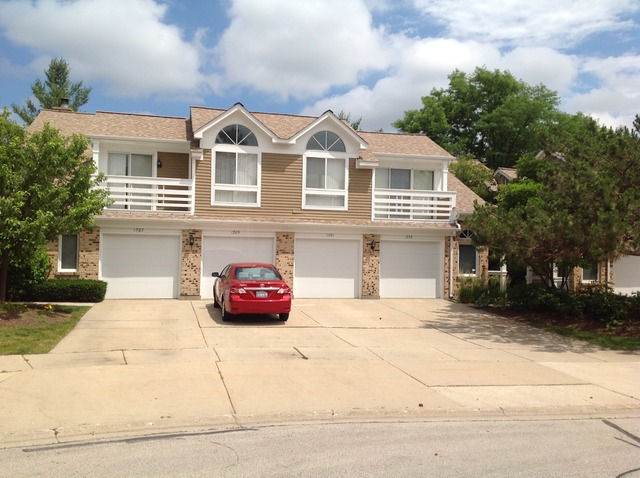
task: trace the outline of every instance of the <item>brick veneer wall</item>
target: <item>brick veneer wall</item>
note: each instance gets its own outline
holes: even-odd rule
[[[380,298],[380,235],[366,234],[363,237],[362,264],[362,290],[361,294],[362,298]],[[371,249],[371,243],[375,240],[376,244],[374,250]]]
[[[58,238],[48,243],[48,253],[51,263],[51,265],[48,276],[49,279],[64,278],[79,278],[96,280],[99,276],[99,256],[100,234],[100,229],[95,227],[93,231],[82,231],[79,235],[78,268],[78,272],[58,272],[58,262],[59,242]]]
[[[288,232],[276,232],[276,256],[275,265],[282,275],[286,283],[293,288],[294,272],[294,241],[295,237],[294,233]]]
[[[200,283],[201,271],[202,249],[202,234],[201,230],[190,229],[182,231],[181,246],[181,252],[182,258],[181,263],[179,299],[189,299],[200,298]],[[194,239],[194,244],[190,246],[189,241],[191,235]]]

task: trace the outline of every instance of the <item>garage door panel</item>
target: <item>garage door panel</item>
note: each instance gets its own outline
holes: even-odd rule
[[[383,240],[381,244],[380,263],[380,296],[384,298],[437,298],[440,294],[441,261],[440,256],[440,244],[433,242],[415,242]]]
[[[294,296],[298,298],[353,298],[358,296],[358,286],[360,251],[360,242],[356,240],[327,239],[311,239],[305,238],[296,240],[295,247],[295,265]]]
[[[640,256],[621,256],[614,262],[613,269],[613,274],[614,292],[622,294],[630,295],[640,290]]]
[[[163,235],[153,236],[140,236],[113,234],[104,234],[102,241],[101,276],[108,283],[106,298],[177,298],[178,292],[180,261],[180,237]]]
[[[210,300],[213,296],[212,290],[214,281],[211,272],[219,272],[228,264],[234,262],[256,262],[275,263],[275,249],[273,237],[225,237],[205,236],[203,243],[203,264],[201,282],[201,298]]]

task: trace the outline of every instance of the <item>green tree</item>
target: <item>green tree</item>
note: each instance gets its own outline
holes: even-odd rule
[[[93,225],[93,219],[107,204],[108,192],[94,188],[104,179],[101,175],[95,176],[96,171],[93,161],[85,155],[89,140],[79,135],[65,137],[57,130],[46,124],[43,130],[29,134],[24,128],[8,119],[9,112],[5,110],[0,116],[0,301],[5,301],[6,295],[9,264],[29,261],[35,250],[62,234],[74,234]]]
[[[454,173],[456,177],[482,198],[486,200],[490,200],[493,194],[489,188],[492,178],[492,171],[480,162],[469,156],[463,156],[451,163],[449,170]]]
[[[433,89],[430,95],[422,98],[423,108],[406,111],[404,118],[394,121],[393,126],[403,132],[424,133],[454,156],[472,155],[492,169],[499,167],[512,167],[520,156],[538,148],[540,129],[555,118],[559,101],[557,94],[542,85],[532,86],[515,78],[509,71],[490,70],[478,67],[471,76],[458,70],[449,74],[449,88]]]
[[[51,60],[48,69],[44,72],[46,78],[44,82],[38,78],[34,82],[31,87],[33,94],[40,104],[36,105],[31,99],[26,99],[26,106],[22,107],[12,103],[12,109],[28,126],[32,123],[41,109],[48,109],[61,106],[62,99],[65,98],[69,100],[69,108],[76,111],[89,101],[89,95],[91,91],[91,87],[84,87],[82,81],[72,83],[70,80],[70,69],[66,61],[61,58],[55,58]]]
[[[544,141],[546,146],[544,154],[524,156],[517,164],[518,180],[501,188],[494,204],[486,204],[476,208],[467,225],[474,233],[476,243],[506,256],[508,262],[517,266],[528,266],[550,286],[554,288],[553,277],[553,266],[566,270],[579,266],[584,266],[640,247],[640,155],[639,120],[634,129],[621,128],[615,130],[601,126],[591,118],[581,115],[561,115],[556,123],[547,131]]]
[[[345,121],[350,124],[353,129],[357,131],[359,130],[362,120],[362,116],[357,119],[352,121],[351,118],[351,113],[345,113],[342,109],[338,115],[337,115],[339,119]]]

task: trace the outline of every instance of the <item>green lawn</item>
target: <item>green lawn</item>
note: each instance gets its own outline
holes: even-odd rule
[[[50,352],[58,343],[63,338],[72,330],[80,319],[91,308],[87,306],[63,306],[65,307],[54,306],[54,311],[67,313],[68,317],[64,322],[47,324],[45,318],[42,325],[30,323],[28,327],[0,328],[0,355],[44,354]]]

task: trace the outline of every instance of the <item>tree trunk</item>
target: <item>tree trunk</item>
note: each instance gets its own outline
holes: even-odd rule
[[[5,302],[6,300],[7,281],[8,277],[9,259],[9,249],[4,249],[0,258],[0,302]]]

